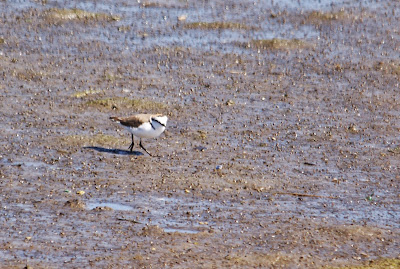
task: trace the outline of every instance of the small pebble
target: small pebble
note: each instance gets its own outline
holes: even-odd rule
[[[178,16],[178,21],[185,21],[187,19],[187,15],[183,14],[183,15]]]

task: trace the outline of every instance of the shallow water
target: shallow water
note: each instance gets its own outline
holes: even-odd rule
[[[125,211],[133,210],[134,209],[130,206],[125,205],[116,203],[104,202],[92,202],[87,204],[87,209],[90,210],[94,209],[98,207],[106,207],[110,208],[114,210]]]

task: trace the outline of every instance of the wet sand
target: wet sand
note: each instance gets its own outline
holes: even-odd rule
[[[389,266],[399,266],[400,212],[399,170],[400,164],[400,108],[399,85],[400,3],[385,0],[378,4],[362,1],[355,4],[344,2],[285,1],[280,4],[268,1],[148,1],[142,2],[120,0],[99,2],[57,1],[0,1],[0,145],[1,227],[0,231],[1,267],[66,268],[319,268],[327,266],[360,265],[385,263]],[[133,153],[129,153],[130,133],[109,120],[109,116],[128,116],[135,113],[162,113],[169,116],[167,130],[159,138],[142,140],[147,149],[159,157],[149,157],[136,143]]]

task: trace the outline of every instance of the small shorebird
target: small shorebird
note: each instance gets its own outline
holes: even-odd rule
[[[167,116],[163,116],[162,114],[136,114],[129,117],[110,117],[110,119],[120,124],[128,130],[131,134],[132,142],[128,149],[132,152],[134,144],[134,136],[141,138],[139,144],[142,149],[151,156],[152,156],[143,146],[141,140],[143,138],[153,138],[157,137],[164,132],[168,120]]]

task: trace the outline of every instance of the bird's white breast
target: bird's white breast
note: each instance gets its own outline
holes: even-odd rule
[[[154,123],[153,121],[153,128],[150,122],[146,122],[136,128],[130,127],[126,127],[132,134],[140,138],[154,138],[160,135],[164,132],[165,128],[165,127],[157,123]]]

